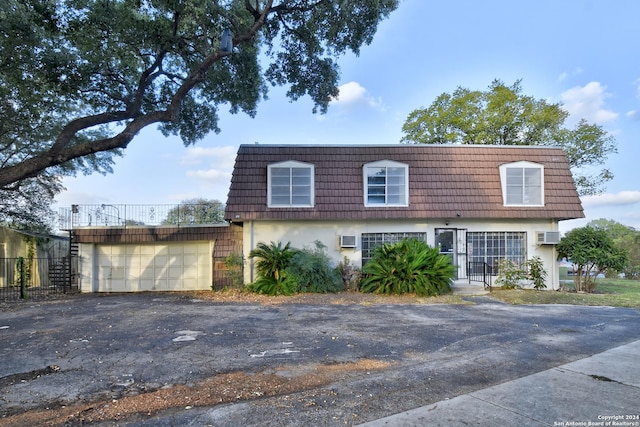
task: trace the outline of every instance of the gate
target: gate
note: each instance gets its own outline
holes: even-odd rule
[[[55,294],[64,294],[77,291],[77,283],[76,276],[77,268],[75,264],[77,257],[68,256],[60,258],[29,258],[25,257],[13,258],[0,258],[0,300],[11,300],[40,298]]]

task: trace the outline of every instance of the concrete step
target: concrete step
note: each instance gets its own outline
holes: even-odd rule
[[[484,295],[489,293],[489,290],[484,288],[484,286],[480,283],[470,283],[466,280],[459,280],[452,283],[451,288],[454,295]]]

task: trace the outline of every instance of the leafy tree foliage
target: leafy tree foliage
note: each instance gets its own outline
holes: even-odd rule
[[[451,263],[451,259],[445,255],[440,254],[438,249],[430,247],[423,241],[415,239],[406,239],[396,243],[386,243],[375,248],[373,256],[362,268],[363,276],[360,287],[360,291],[382,294],[395,294],[414,293],[418,295],[434,296],[450,292],[450,286],[449,281],[455,276],[455,268]]]
[[[60,182],[52,177],[40,176],[23,181],[20,185],[5,189],[0,189],[0,224],[12,228],[46,234],[52,232],[55,224],[55,214],[50,208]]]
[[[623,270],[617,272],[623,272],[626,279],[631,279],[636,280],[640,279],[640,232],[633,230],[635,232],[624,235],[615,241],[617,245],[628,253],[629,258],[629,262]]]
[[[587,225],[597,229],[603,230],[614,242],[620,248],[628,252],[629,262],[623,270],[611,270],[606,273],[608,277],[617,277],[619,273],[624,273],[625,278],[630,279],[640,279],[640,231],[613,220],[601,219],[590,221]]]
[[[572,130],[563,126],[569,114],[560,105],[523,95],[520,79],[509,87],[499,80],[494,80],[486,91],[473,91],[459,86],[453,93],[442,93],[429,107],[416,109],[409,114],[403,126],[403,142],[440,144],[534,145],[563,147],[573,172],[577,188],[582,195],[594,194],[602,191],[602,185],[614,176],[608,169],[594,170],[604,164],[608,155],[616,152],[615,139],[600,126],[581,120]]]
[[[204,224],[224,223],[224,207],[223,203],[217,200],[209,200],[201,198],[183,200],[179,205],[171,209],[168,213],[166,219],[161,222],[165,225]]]
[[[628,253],[617,246],[604,230],[587,226],[569,231],[561,240],[557,247],[558,259],[565,258],[573,262],[576,267],[574,277],[575,290],[579,292],[593,292],[596,286],[595,280],[596,276],[610,269],[618,271],[622,271],[628,262]]]
[[[614,220],[609,220],[604,218],[600,218],[600,219],[589,221],[590,222],[586,225],[595,229],[604,231],[612,240],[616,241],[629,234],[632,234],[637,231],[633,228],[625,225]]]
[[[0,191],[18,194],[27,184],[55,194],[59,189],[55,177],[80,171],[109,172],[113,160],[145,126],[157,124],[165,135],[178,134],[185,144],[192,144],[211,131],[218,132],[218,109],[223,105],[232,113],[242,112],[255,116],[259,101],[266,97],[268,84],[289,86],[288,95],[293,101],[308,94],[314,102],[314,111],[326,111],[329,101],[337,95],[338,66],[335,60],[349,50],[358,54],[361,47],[371,42],[379,23],[397,7],[398,0],[329,1],[321,0],[3,0],[0,4]],[[231,31],[233,48],[220,40],[224,30]]]

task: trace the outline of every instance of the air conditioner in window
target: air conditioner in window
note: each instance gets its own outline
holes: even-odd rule
[[[560,241],[560,232],[551,232],[547,231],[545,232],[537,232],[537,244],[544,244],[551,245],[558,244]]]
[[[340,247],[343,248],[355,248],[356,246],[356,236],[354,235],[341,235],[340,238]]]

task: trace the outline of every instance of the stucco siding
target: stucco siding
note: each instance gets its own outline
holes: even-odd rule
[[[245,270],[245,282],[252,282],[256,277],[253,260],[248,258],[249,253],[259,243],[281,242],[285,243],[290,242],[291,246],[296,248],[313,247],[316,240],[326,246],[328,255],[336,264],[347,256],[355,266],[362,267],[362,251],[361,236],[365,233],[402,233],[415,232],[426,233],[427,243],[431,246],[436,246],[436,229],[458,229],[467,232],[526,232],[526,259],[539,256],[543,261],[548,274],[549,289],[558,289],[558,270],[554,245],[537,245],[536,240],[536,233],[540,231],[558,231],[557,221],[545,219],[524,221],[520,220],[493,220],[489,221],[475,220],[443,220],[425,221],[416,223],[408,220],[381,221],[377,220],[355,221],[245,221],[244,226],[243,246],[247,264]],[[340,235],[356,235],[356,248],[340,248]]]

